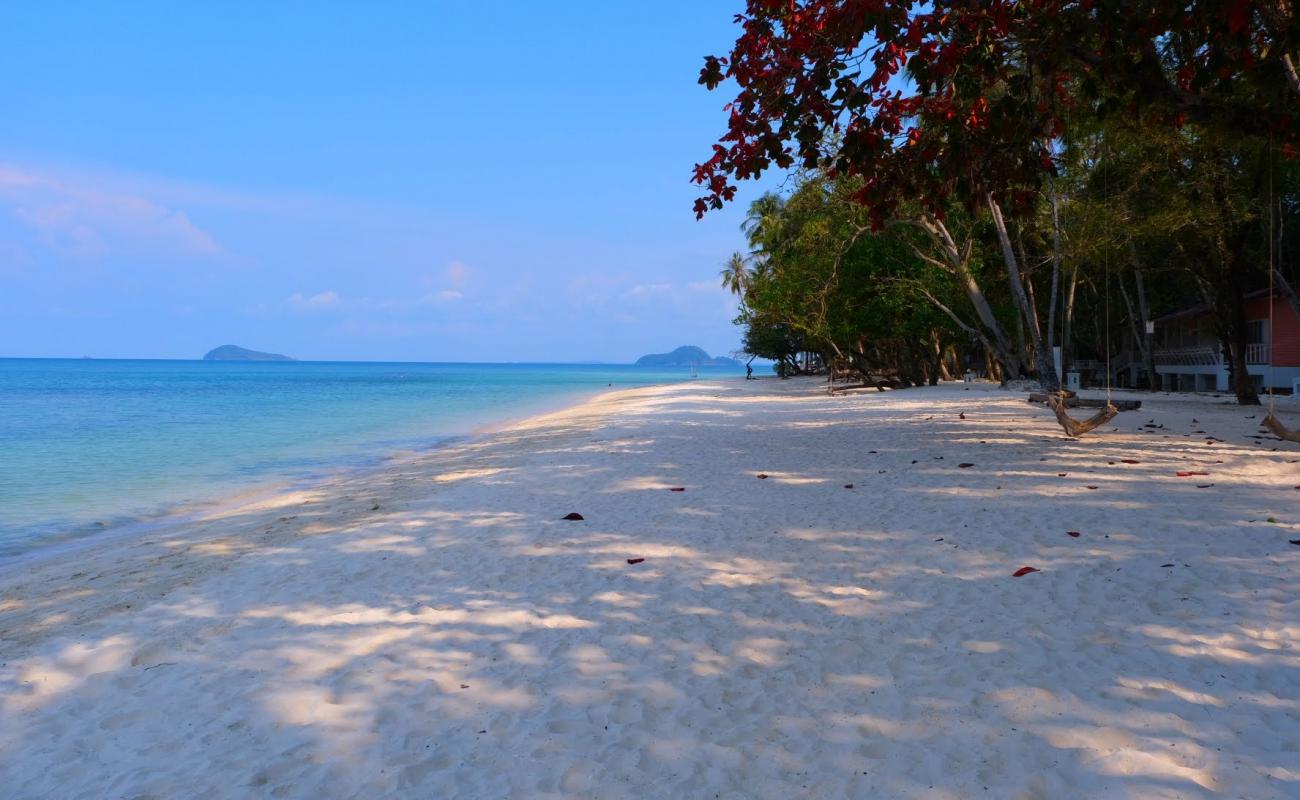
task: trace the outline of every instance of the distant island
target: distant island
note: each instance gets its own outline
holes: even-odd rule
[[[296,359],[283,355],[256,351],[233,345],[222,345],[211,350],[203,356],[203,360],[208,361],[293,361]]]
[[[650,367],[720,366],[725,367],[740,367],[740,362],[727,357],[712,357],[704,350],[695,346],[681,346],[669,353],[644,355],[635,362],[635,366]]]

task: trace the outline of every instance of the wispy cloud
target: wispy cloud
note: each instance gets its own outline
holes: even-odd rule
[[[67,256],[90,259],[143,252],[176,256],[212,256],[222,251],[213,235],[194,223],[183,211],[169,207],[144,196],[56,178],[9,164],[0,164],[0,207],[34,233],[37,243]]]
[[[627,295],[631,297],[640,297],[667,292],[671,292],[674,289],[672,283],[662,283],[639,284],[632,287],[627,291]]]
[[[299,311],[317,311],[333,309],[339,307],[342,301],[338,294],[333,291],[324,291],[307,297],[297,292],[286,299],[286,303],[289,307]]]

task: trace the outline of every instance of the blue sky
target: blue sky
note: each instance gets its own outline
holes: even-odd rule
[[[733,2],[606,2],[345,4],[13,3],[0,7],[0,98],[0,355],[192,358],[223,342],[320,359],[623,361],[685,343],[724,353],[738,347],[734,300],[718,287],[717,273],[729,253],[744,246],[737,225],[761,186],[745,186],[735,207],[695,222],[689,173],[724,127],[727,96],[695,85],[703,54],[724,51],[735,37]]]

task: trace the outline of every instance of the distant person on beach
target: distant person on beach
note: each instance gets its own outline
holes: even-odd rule
[[[747,364],[746,367],[746,379],[751,381],[753,371],[751,365]]]

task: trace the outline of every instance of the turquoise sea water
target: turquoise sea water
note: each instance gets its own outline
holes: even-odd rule
[[[689,369],[645,369],[630,366],[317,362],[230,362],[118,360],[0,359],[0,558],[103,531],[182,504],[213,499],[271,480],[306,480],[334,469],[365,466],[397,450],[430,447],[481,426],[553,407],[603,389],[691,380]],[[701,369],[702,377],[737,375],[732,369]]]

